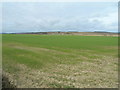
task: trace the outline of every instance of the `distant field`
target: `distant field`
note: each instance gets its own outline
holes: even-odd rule
[[[3,62],[3,74],[8,77],[11,82],[12,83],[18,87],[22,87],[22,88],[26,87],[30,88],[34,87],[45,88],[43,87],[54,88],[86,88],[102,88],[100,87],[107,88],[117,88],[118,84],[118,37],[106,36],[88,36],[66,35],[41,35],[17,34],[5,34],[2,36],[3,44],[2,48]]]

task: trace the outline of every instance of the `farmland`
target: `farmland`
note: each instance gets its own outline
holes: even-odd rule
[[[66,35],[42,35],[22,34],[3,34],[2,39],[2,50],[3,74],[9,78],[10,82],[16,86],[16,87],[23,88],[27,87],[30,88],[84,88],[116,88],[118,87],[118,37],[106,36],[88,36]]]

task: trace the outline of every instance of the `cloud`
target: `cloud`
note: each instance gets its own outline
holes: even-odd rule
[[[3,20],[3,32],[20,32],[39,31],[82,31],[94,31],[98,30],[109,31],[117,31],[118,27],[117,23],[118,21],[118,13],[116,8],[117,8],[114,4],[110,3],[101,3],[60,3],[26,3],[12,4],[8,3],[4,5],[4,9],[3,15],[4,13]]]
[[[113,30],[117,31],[118,29],[118,12],[111,12],[113,13],[108,13],[107,15],[99,17],[93,17],[89,19],[90,22],[93,23],[91,22],[97,23],[97,24],[102,26],[104,30],[105,30],[105,29],[109,31]]]
[[[111,12],[113,13],[108,13],[108,15],[100,17],[95,17],[88,19],[91,21],[97,20],[98,21],[102,22],[104,24],[109,25],[113,23],[118,21],[118,12]]]
[[[64,18],[58,18],[52,17],[39,19],[35,18],[34,19],[24,18],[24,22],[23,20],[15,21],[14,22],[10,24],[8,23],[7,28],[12,28],[13,30],[13,31],[17,29],[19,31],[23,30],[24,32],[24,30],[39,31],[63,31],[61,30],[70,31],[91,31],[102,30],[106,30],[110,31],[113,30],[117,30],[117,16],[116,14],[118,13],[111,13],[109,14],[107,15],[109,16],[98,17],[84,18],[86,17],[80,18],[82,17]],[[6,23],[7,25],[7,22],[5,22]]]

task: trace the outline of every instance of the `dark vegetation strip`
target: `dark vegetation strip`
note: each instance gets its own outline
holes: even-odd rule
[[[7,76],[3,75],[2,78],[2,86],[3,90],[5,88],[16,88],[16,86],[12,84],[11,83],[9,80],[9,78]]]

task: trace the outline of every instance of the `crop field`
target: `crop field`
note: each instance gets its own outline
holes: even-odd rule
[[[15,85],[16,87],[21,88],[75,88],[117,88],[118,86],[118,37],[106,36],[88,36],[66,35],[45,35],[13,34],[3,34],[2,37],[2,55],[3,71],[3,75],[4,75],[9,78],[10,83]]]

